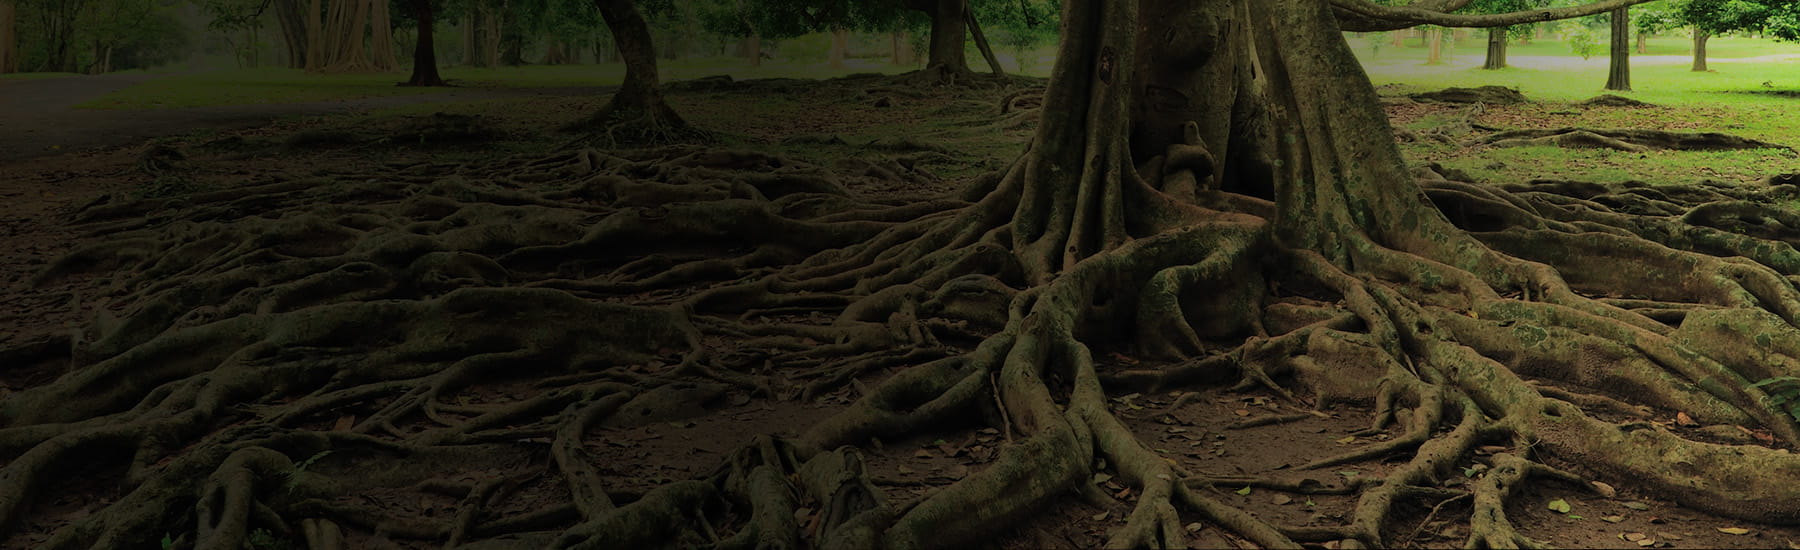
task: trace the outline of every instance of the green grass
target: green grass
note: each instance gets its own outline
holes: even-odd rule
[[[1651,55],[1633,55],[1632,91],[1618,94],[1665,107],[1656,109],[1584,108],[1570,104],[1604,93],[1608,60],[1604,55],[1585,60],[1571,54],[1563,43],[1545,42],[1509,48],[1509,68],[1496,71],[1480,70],[1486,52],[1482,35],[1477,35],[1447,55],[1444,64],[1424,65],[1425,49],[1418,47],[1396,49],[1385,43],[1374,49],[1370,41],[1351,39],[1371,78],[1388,95],[1460,86],[1496,85],[1515,88],[1539,103],[1516,107],[1490,107],[1484,121],[1500,127],[1538,127],[1651,128],[1675,131],[1728,133],[1800,147],[1800,117],[1792,114],[1800,104],[1800,45],[1744,38],[1714,38],[1709,47],[1709,72],[1692,73],[1688,38],[1678,37],[1650,39]],[[1480,180],[1501,182],[1553,178],[1606,182],[1634,180],[1655,183],[1690,183],[1703,179],[1748,182],[1795,169],[1794,154],[1776,150],[1717,152],[1654,152],[1645,154],[1546,147],[1487,149],[1423,140],[1401,145],[1404,153],[1416,162],[1437,162],[1466,171]],[[1429,130],[1443,121],[1428,117],[1402,126],[1415,130]]]

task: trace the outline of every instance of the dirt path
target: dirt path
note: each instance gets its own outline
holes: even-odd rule
[[[129,74],[0,82],[0,164],[42,156],[138,143],[147,139],[181,134],[207,128],[241,128],[258,126],[282,117],[347,113],[353,111],[425,103],[542,96],[601,95],[611,90],[607,87],[515,88],[452,88],[439,93],[308,103],[239,105],[160,110],[76,110],[77,105],[136,84],[170,75]]]

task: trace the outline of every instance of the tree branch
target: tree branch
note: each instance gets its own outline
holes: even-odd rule
[[[1417,25],[1417,23],[1376,18],[1348,11],[1334,6],[1333,11],[1341,30],[1351,32],[1382,32],[1409,28]],[[1474,0],[1418,0],[1407,4],[1407,7],[1446,13],[1460,9],[1472,3]]]
[[[1552,21],[1605,13],[1613,10],[1658,0],[1607,0],[1571,7],[1482,15],[1451,14],[1412,6],[1382,6],[1366,0],[1330,0],[1331,5],[1337,10],[1366,18],[1390,22],[1398,26],[1387,30],[1426,24],[1450,27],[1472,27],[1476,28],[1501,27],[1529,23]],[[1361,30],[1360,26],[1345,30]]]

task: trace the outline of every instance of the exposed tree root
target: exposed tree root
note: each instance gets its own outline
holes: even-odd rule
[[[1357,220],[1329,195],[1289,196],[1274,204],[1215,176],[1246,168],[1215,158],[1197,122],[1153,159],[1132,158],[1117,118],[1044,114],[1040,139],[1001,176],[977,180],[960,199],[873,201],[854,196],[846,182],[893,176],[864,166],[830,169],[753,153],[674,147],[626,152],[581,151],[474,166],[422,166],[157,199],[97,201],[70,215],[93,239],[42,273],[40,282],[104,272],[114,284],[81,304],[97,321],[72,335],[0,351],[0,359],[69,352],[71,369],[54,382],[14,393],[0,406],[0,529],[20,525],[69,463],[110,461],[124,496],[54,533],[46,548],[144,548],[168,532],[185,548],[240,548],[257,529],[331,549],[351,532],[453,545],[500,539],[556,548],[959,548],[1031,519],[1072,495],[1108,503],[1086,483],[1102,470],[1136,490],[1129,516],[1106,537],[1110,548],[1185,548],[1191,522],[1220,527],[1266,548],[1332,540],[1381,548],[1411,541],[1394,520],[1410,505],[1467,502],[1470,547],[1538,547],[1504,513],[1520,486],[1542,478],[1588,486],[1573,471],[1667,495],[1688,507],[1757,522],[1797,524],[1800,428],[1753,381],[1800,374],[1799,217],[1757,201],[1793,188],[1648,187],[1549,182],[1498,187],[1431,179],[1421,195],[1380,199],[1435,205],[1431,220]],[[1297,468],[1395,460],[1379,479],[1324,483],[1189,471],[1142,442],[1108,396],[1201,385],[1270,390],[1291,407],[1372,406],[1366,434],[1392,436]],[[708,475],[628,492],[610,486],[590,450],[592,432],[699,416],[724,398],[813,398],[854,391],[854,403],[791,438],[752,433]],[[916,499],[894,502],[863,460],[871,442],[983,426],[1007,437],[992,462]],[[1357,497],[1346,525],[1277,526],[1213,497],[1224,486]],[[1643,418],[1681,412],[1702,423],[1764,429],[1775,444],[1731,446],[1686,439]],[[456,513],[424,515],[359,500],[379,490],[447,499]],[[557,504],[523,512],[506,506],[512,495],[537,482],[554,485]],[[1336,160],[1279,169],[1344,186]],[[1123,105],[1097,82],[1081,96],[1100,114]],[[1095,357],[1114,352],[1142,358],[1143,366],[1104,370]],[[1443,484],[1474,460],[1487,472],[1464,489]],[[1278,225],[1296,207],[1323,221],[1315,228]],[[1315,129],[1324,107],[1281,111]],[[502,398],[472,389],[520,381]]]
[[[1495,147],[1553,146],[1568,148],[1600,148],[1631,152],[1643,152],[1655,150],[1707,151],[1753,149],[1782,149],[1792,151],[1792,147],[1720,133],[1688,133],[1641,129],[1606,129],[1562,128],[1541,130],[1518,130],[1496,133],[1485,138],[1485,143]]]

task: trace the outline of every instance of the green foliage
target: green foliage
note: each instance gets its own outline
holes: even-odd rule
[[[1797,421],[1800,421],[1800,378],[1783,376],[1770,378],[1752,384],[1753,387],[1762,388],[1768,395],[1768,400],[1771,405],[1786,413]]]
[[[292,541],[274,534],[266,528],[258,528],[251,531],[248,538],[248,544],[252,550],[284,550],[293,546]]]
[[[1585,60],[1590,58],[1599,53],[1603,48],[1600,33],[1591,26],[1577,21],[1572,20],[1564,23],[1561,32],[1561,36],[1572,52]]]
[[[1678,7],[1679,17],[1699,28],[1715,35],[1740,31],[1760,31],[1783,40],[1800,40],[1800,3],[1793,0],[1683,0]]]

